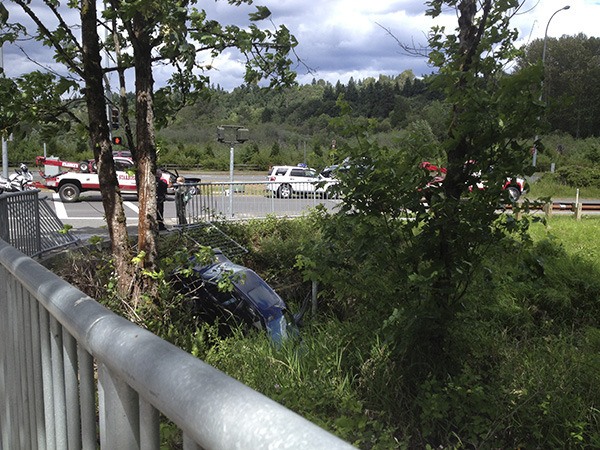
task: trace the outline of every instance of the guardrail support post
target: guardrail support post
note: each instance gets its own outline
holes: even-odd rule
[[[546,219],[549,219],[552,215],[553,210],[553,206],[552,202],[548,202],[543,205],[543,209]]]
[[[581,220],[582,214],[582,203],[577,202],[572,205],[572,208],[574,212],[575,218],[577,220]]]

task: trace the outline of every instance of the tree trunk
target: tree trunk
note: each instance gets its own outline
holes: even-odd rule
[[[90,139],[95,158],[98,162],[98,172],[104,210],[106,217],[116,273],[118,274],[117,283],[118,292],[124,298],[128,298],[134,275],[133,267],[130,263],[132,256],[126,225],[126,218],[116,174],[109,135],[106,101],[104,95],[103,76],[97,27],[97,17],[96,2],[92,0],[81,0],[81,10],[84,77],[86,85],[86,95],[90,132]]]
[[[136,136],[137,140],[136,153],[138,166],[137,171],[139,179],[139,207],[138,248],[146,254],[143,263],[145,269],[154,270],[157,254],[157,235],[158,231],[157,212],[156,181],[155,175],[157,170],[153,99],[152,50],[148,22],[148,19],[139,13],[134,16],[132,23],[133,36],[131,36],[134,52],[136,104]],[[152,280],[146,280],[146,290],[151,288]]]

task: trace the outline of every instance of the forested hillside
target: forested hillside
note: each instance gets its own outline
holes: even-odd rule
[[[278,90],[268,90],[245,85],[228,92],[213,85],[200,102],[179,112],[175,118],[158,131],[159,163],[194,168],[225,170],[229,167],[229,146],[216,140],[216,126],[231,124],[248,127],[251,140],[235,148],[235,167],[263,170],[274,164],[295,164],[303,161],[317,169],[339,161],[344,142],[337,119],[342,113],[340,99],[347,103],[344,113],[349,115],[357,125],[369,125],[371,137],[384,146],[412,148],[405,138],[408,130],[413,137],[415,132],[430,144],[431,154],[422,156],[435,160],[437,144],[446,137],[448,114],[442,101],[444,96],[434,88],[435,73],[419,79],[409,69],[394,77],[383,76],[334,84],[315,78],[311,84]],[[577,35],[548,40],[542,101],[547,104],[542,148],[538,160],[538,170],[549,170],[552,162],[559,167],[564,164],[587,165],[600,159],[600,145],[596,139],[600,134],[600,86],[595,82],[600,74],[597,56],[600,52],[600,39]],[[9,147],[10,162],[31,161],[42,152],[45,144],[48,153],[70,160],[86,159],[93,154],[81,128],[60,128],[55,124],[25,124]],[[543,42],[536,40],[526,47],[515,68],[517,72],[540,63]],[[114,136],[123,134],[123,130],[114,130]]]
[[[342,99],[349,104],[350,113],[357,121],[370,122],[374,132],[385,144],[394,145],[398,137],[409,124],[421,121],[427,129],[443,130],[442,105],[436,100],[436,96],[427,86],[427,80],[418,79],[410,72],[405,72],[394,78],[384,77],[355,81],[351,79],[347,84],[338,83],[334,86],[322,80],[314,80],[311,84],[278,91],[266,91],[256,87],[243,86],[229,93],[218,89],[213,89],[210,96],[200,104],[182,111],[175,122],[160,132],[161,160],[166,163],[199,164],[207,168],[228,168],[229,147],[216,142],[216,126],[223,124],[236,124],[249,128],[251,140],[236,150],[236,164],[265,169],[272,164],[306,162],[312,166],[319,167],[336,162],[339,156],[336,150],[342,144],[340,136],[331,120],[341,115],[338,99]]]

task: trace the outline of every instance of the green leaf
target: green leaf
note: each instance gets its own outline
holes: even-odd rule
[[[269,17],[271,14],[270,10],[266,7],[264,6],[257,6],[257,12],[248,14],[251,21],[256,21],[263,20]]]

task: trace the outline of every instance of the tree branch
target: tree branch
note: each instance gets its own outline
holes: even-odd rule
[[[22,8],[25,12],[36,24],[42,35],[46,37],[46,38],[63,58],[69,69],[76,73],[83,78],[83,72],[79,66],[71,57],[59,40],[54,35],[43,23],[29,6],[28,3],[22,0],[12,0]],[[67,26],[66,30],[71,37],[74,37]],[[75,45],[81,50],[76,40],[72,43]]]

